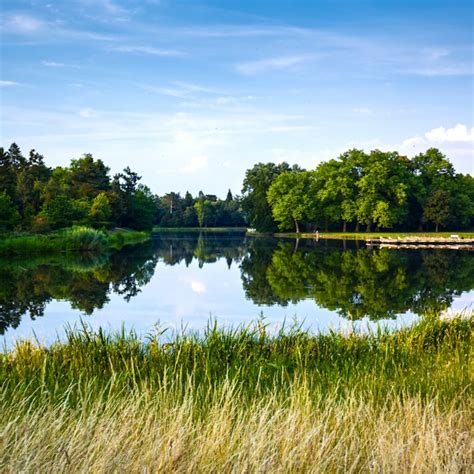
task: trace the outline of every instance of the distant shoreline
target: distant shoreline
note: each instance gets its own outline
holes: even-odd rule
[[[237,232],[246,233],[248,228],[244,227],[202,227],[204,228],[196,227],[174,227],[154,227],[151,233],[169,233],[174,232],[178,233],[189,232],[211,232],[222,233]]]
[[[348,232],[344,233],[340,232],[320,232],[319,234],[306,232],[298,234],[294,233],[263,233],[255,232],[249,233],[246,235],[259,236],[270,236],[288,238],[313,239],[335,239],[339,240],[343,239],[352,240],[364,240],[378,238],[395,238],[418,237],[428,237],[447,238],[454,234],[459,235],[460,239],[474,238],[474,232],[459,232],[453,231],[451,232],[384,232],[361,232],[357,233],[353,232]]]

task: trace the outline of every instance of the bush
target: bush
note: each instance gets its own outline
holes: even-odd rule
[[[65,250],[95,251],[103,250],[108,247],[108,236],[102,231],[89,228],[89,227],[82,226],[80,227],[74,227],[63,232],[64,238]]]

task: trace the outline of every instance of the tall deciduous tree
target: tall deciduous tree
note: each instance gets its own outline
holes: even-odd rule
[[[242,190],[243,195],[242,206],[248,217],[251,226],[262,232],[271,232],[277,229],[276,223],[272,215],[272,211],[267,200],[267,193],[273,181],[282,173],[291,169],[289,165],[285,162],[278,165],[271,163],[258,163],[246,172]]]
[[[407,188],[406,180],[409,172],[406,158],[402,157],[395,152],[384,152],[375,149],[367,157],[363,165],[361,176],[357,184],[359,192],[356,202],[357,206],[357,214],[359,222],[366,225],[369,232],[373,223],[379,228],[390,228],[395,224],[402,223],[406,216]]]
[[[271,206],[273,218],[278,222],[280,230],[285,230],[294,225],[296,234],[300,232],[300,223],[308,218],[311,214],[313,202],[310,191],[313,178],[313,173],[306,171],[297,172],[295,171],[287,171],[282,173],[274,180],[269,189],[267,195],[268,202]]]

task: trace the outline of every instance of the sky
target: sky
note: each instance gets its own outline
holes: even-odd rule
[[[240,194],[245,171],[258,162],[290,162],[313,170],[317,163],[335,157],[349,148],[396,150],[410,157],[433,146],[441,149],[460,172],[474,174],[473,9],[471,0],[315,0],[311,1],[123,0],[3,0],[1,5],[0,144],[5,147],[16,141],[26,155],[32,147],[44,155],[49,166],[64,165],[88,152],[103,160],[114,174],[129,165],[156,194],[172,191],[215,194],[224,197],[228,189]]]

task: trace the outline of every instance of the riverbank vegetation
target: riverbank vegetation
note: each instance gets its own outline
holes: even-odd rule
[[[119,249],[125,245],[139,243],[149,239],[149,232],[144,232],[134,231],[126,229],[116,229],[108,231],[99,230],[83,226],[77,226],[43,234],[7,234],[0,237],[0,256],[7,256],[59,253],[86,252],[100,252],[113,249]]]
[[[78,159],[71,160],[70,166],[50,168],[45,164],[44,157],[34,150],[30,151],[28,157],[23,156],[20,149],[15,143],[7,151],[0,147],[0,231],[18,231],[43,233],[77,225],[98,228],[123,227],[141,231],[151,229],[155,220],[156,212],[156,200],[149,188],[140,183],[141,177],[127,167],[111,179],[109,175],[110,169],[100,160],[95,160],[89,153]]]
[[[265,468],[271,471],[359,472],[370,471],[467,472],[472,464],[472,361],[470,351],[474,326],[472,316],[450,320],[429,318],[398,332],[309,334],[296,326],[273,333],[263,320],[252,326],[221,330],[211,323],[204,335],[181,334],[167,337],[159,329],[144,342],[132,333],[109,334],[84,328],[69,330],[66,340],[45,348],[32,341],[19,342],[14,349],[0,356],[0,397],[2,445],[0,464],[7,471],[81,470],[164,471],[251,471]]]
[[[448,158],[436,149],[432,148],[410,159],[395,152],[349,150],[335,159],[320,163],[315,170],[307,171],[296,165],[265,163],[259,163],[246,172],[243,189],[242,205],[251,226],[260,232],[293,231],[297,233],[302,231],[331,230],[358,232],[364,228],[368,231],[386,229],[413,231],[437,231],[441,229],[471,229],[474,225],[474,179],[471,175],[456,173]]]

